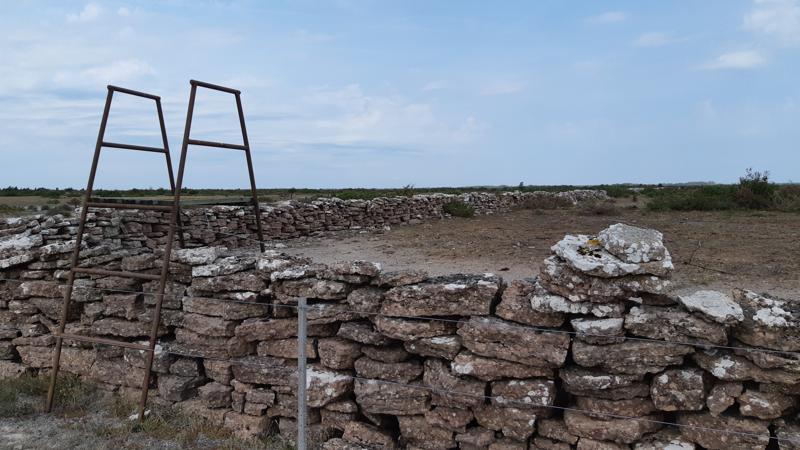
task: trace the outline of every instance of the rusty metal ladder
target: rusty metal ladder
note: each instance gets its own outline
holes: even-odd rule
[[[47,396],[46,409],[50,413],[54,402],[55,390],[60,363],[63,341],[68,340],[129,348],[147,352],[145,374],[142,384],[142,399],[140,403],[139,416],[141,420],[144,416],[144,409],[146,402],[162,304],[176,228],[180,227],[178,195],[180,187],[176,187],[173,174],[168,142],[160,97],[154,95],[128,89],[109,85],[86,190],[82,205],[78,228],[65,291],[58,331],[55,335],[56,343],[50,382]],[[65,333],[66,324],[69,318],[69,310],[76,274],[107,276],[113,276],[159,282],[156,297],[156,304],[151,326],[148,345],[97,337]],[[170,213],[170,225],[164,251],[160,275],[79,267],[80,252],[89,208],[138,209],[162,211]],[[102,148],[112,148],[160,153],[165,155],[166,162],[173,198],[172,205],[141,204],[130,202],[111,202],[93,197],[93,189]],[[163,145],[161,148],[110,142],[104,140],[113,96],[115,92],[150,99],[155,101]],[[183,237],[181,232],[180,241],[183,245]]]

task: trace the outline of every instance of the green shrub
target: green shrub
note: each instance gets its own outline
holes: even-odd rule
[[[443,211],[448,214],[452,216],[459,217],[473,217],[475,212],[473,207],[464,203],[459,200],[453,200],[443,205]]]
[[[647,191],[647,194],[651,197],[651,201],[647,204],[648,209],[656,211],[668,211],[672,210],[683,211],[690,211],[694,210],[703,211],[736,209],[738,205],[735,200],[736,187],[728,185],[709,185],[697,187],[668,189]]]
[[[737,204],[743,208],[752,209],[765,209],[771,207],[773,203],[773,197],[776,189],[775,185],[769,182],[769,171],[762,172],[754,171],[750,168],[747,168],[745,176],[739,178],[739,185],[735,196]]]
[[[782,211],[791,212],[795,211],[800,213],[800,184],[792,184],[790,185],[783,185],[776,190],[773,197],[773,204],[775,209]]]
[[[590,201],[586,201],[579,204],[578,209],[579,213],[585,215],[590,215],[609,216],[618,215],[620,212],[613,201],[605,201],[594,200]]]
[[[518,208],[520,209],[535,210],[551,210],[568,208],[572,208],[574,205],[570,200],[564,197],[548,196],[543,196],[537,197],[528,198],[521,203]]]

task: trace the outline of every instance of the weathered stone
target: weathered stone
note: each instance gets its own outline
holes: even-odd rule
[[[627,262],[636,263],[655,261],[662,261],[668,257],[668,252],[663,243],[663,234],[656,230],[637,227],[621,223],[617,223],[610,226],[598,233],[598,240],[606,251]]]
[[[256,303],[248,304],[244,303],[227,301],[216,298],[188,297],[183,299],[183,310],[189,313],[196,313],[211,316],[220,317],[226,320],[239,320],[256,317],[264,317],[268,316],[269,309],[268,305]]]
[[[458,334],[462,337],[464,346],[472,352],[480,355],[508,360],[528,365],[548,367],[559,367],[564,364],[570,341],[569,335],[543,332],[533,329],[494,318],[478,318],[474,317],[458,328]]]
[[[457,433],[455,437],[456,442],[458,442],[460,449],[469,450],[479,450],[488,448],[496,440],[494,431],[481,427],[472,427],[465,431],[466,432]]]
[[[631,448],[627,445],[621,444],[613,442],[604,441],[592,439],[586,437],[582,437],[578,442],[575,450],[628,450]]]
[[[228,409],[220,408],[210,408],[200,399],[191,399],[174,404],[178,408],[187,416],[195,418],[200,418],[207,422],[217,426],[224,426],[224,417]]]
[[[515,378],[520,379],[538,377],[552,378],[553,374],[553,370],[549,368],[532,366],[500,359],[488,358],[477,355],[465,350],[457,355],[451,364],[451,368],[454,373],[461,375],[468,375],[486,381],[491,381],[506,378]]]
[[[91,326],[91,333],[97,335],[108,335],[133,338],[138,337],[147,337],[150,333],[150,323],[137,321],[133,322],[115,318],[106,318],[95,321]],[[166,334],[166,329],[159,327],[158,336],[162,336]]]
[[[204,377],[184,377],[176,375],[161,375],[158,380],[158,391],[160,396],[166,400],[173,401],[182,401],[187,399],[192,396],[196,388],[203,384]]]
[[[107,316],[114,316],[124,318],[128,320],[134,320],[143,310],[142,302],[139,301],[139,294],[116,294],[114,295],[103,295],[103,303],[104,309],[103,313]]]
[[[404,347],[408,352],[425,356],[429,356],[447,359],[453,359],[462,347],[462,342],[460,336],[453,335],[451,336],[439,336],[427,338],[422,338],[410,341],[404,342]]]
[[[423,372],[422,364],[417,361],[412,361],[393,363],[388,363],[377,361],[367,357],[362,357],[355,361],[355,369],[357,374],[362,377],[380,379],[401,383],[407,383],[412,380],[417,379]]]
[[[185,358],[179,358],[171,364],[169,369],[169,373],[185,377],[193,377],[201,375],[200,365],[197,360],[193,359]]]
[[[686,368],[688,369],[673,369],[667,370],[653,377],[651,384],[651,396],[656,407],[663,411],[672,411],[685,410],[694,411],[703,409],[705,403],[706,393],[705,372],[698,369]]]
[[[706,403],[711,414],[717,416],[735,403],[735,399],[740,396],[743,390],[743,386],[741,383],[733,382],[721,382],[723,383],[718,383],[712,387],[706,399]]]
[[[654,422],[661,420],[661,416],[645,416],[637,420],[613,418],[596,419],[584,414],[569,410],[564,412],[564,421],[570,433],[585,438],[604,441],[610,441],[629,444],[640,440],[642,436],[660,429],[662,425]]]
[[[233,375],[231,368],[231,363],[226,361],[208,360],[204,360],[203,364],[205,369],[205,373],[207,377],[217,382],[226,385],[230,385]]]
[[[474,417],[472,412],[469,410],[455,408],[441,407],[437,407],[425,413],[425,419],[430,425],[456,432],[464,433],[466,430],[466,425],[470,423]]]
[[[375,447],[388,450],[397,448],[393,438],[390,434],[372,425],[362,422],[353,421],[345,425],[342,437],[344,440],[350,443],[363,445],[370,449]]]
[[[296,337],[297,333],[297,318],[287,318],[285,319],[246,319],[240,325],[235,328],[235,334],[249,341],[264,341]]]
[[[234,335],[234,331],[238,323],[234,321],[225,320],[219,317],[214,317],[191,313],[185,313],[183,316],[182,326],[196,333],[211,336],[224,336],[229,337]]]
[[[484,403],[486,383],[472,379],[462,379],[452,374],[444,361],[436,359],[427,359],[424,364],[423,384],[431,389],[432,405],[466,409]]]
[[[617,344],[598,346],[588,344],[575,340],[572,347],[572,358],[578,364],[585,367],[599,367],[612,373],[633,374],[655,373],[664,370],[667,366],[682,364],[684,355],[694,352],[692,347],[684,345],[642,341],[629,341]]]
[[[310,325],[328,324],[340,321],[350,321],[359,319],[364,316],[357,312],[350,311],[345,307],[337,303],[320,303],[308,306],[307,313],[307,320]]]
[[[536,436],[532,439],[530,448],[533,450],[571,450],[571,447],[568,443],[560,442],[538,436]]]
[[[8,341],[0,341],[0,360],[12,360],[16,358],[17,354],[15,349],[15,345]]]
[[[539,281],[548,291],[562,296],[574,302],[607,302],[622,298],[626,298],[642,293],[660,294],[666,292],[670,284],[669,280],[652,275],[629,275],[613,278],[600,278],[589,275],[574,269],[556,255],[546,259],[541,269]]]
[[[141,254],[139,255],[135,255],[123,257],[120,262],[120,269],[124,271],[134,272],[143,271],[159,267],[161,261],[156,259],[155,255],[149,254]]]
[[[372,319],[377,330],[382,334],[390,338],[407,341],[421,338],[448,335],[452,335],[455,330],[455,324],[450,322],[393,318],[380,316],[372,317]]]
[[[682,310],[675,308],[652,306],[632,307],[625,318],[625,329],[634,335],[648,338],[689,343],[725,345],[729,342],[725,327],[718,323],[708,321]]]
[[[435,426],[427,422],[424,416],[399,416],[398,421],[403,441],[413,448],[437,450],[454,447],[455,443],[452,431]]]
[[[656,412],[656,408],[652,401],[648,398],[637,398],[614,400],[605,399],[590,397],[575,397],[577,409],[585,411],[592,411],[586,413],[589,417],[602,420],[624,417],[642,417]]]
[[[510,283],[503,292],[501,302],[496,306],[495,314],[500,317],[507,320],[535,326],[541,326],[558,327],[564,322],[565,318],[564,314],[560,312],[555,312],[549,313],[534,309],[531,304],[531,299],[538,286],[534,281],[522,280],[515,280]]]
[[[770,433],[768,427],[768,423],[759,420],[729,416],[723,416],[715,417],[709,414],[701,413],[689,413],[679,415],[677,423],[684,426],[680,428],[683,438],[700,445],[704,448],[711,449],[729,449],[733,448],[740,449],[764,450],[769,442]]]
[[[356,289],[348,294],[346,301],[350,308],[360,312],[375,313],[379,312],[384,295],[384,290],[374,287],[369,286]]]
[[[564,442],[571,445],[575,445],[578,441],[578,437],[570,433],[562,419],[541,419],[537,425],[537,434],[556,441]]]
[[[390,339],[376,331],[370,322],[348,322],[342,324],[337,332],[337,336],[367,345],[389,345],[392,341]]]
[[[502,437],[492,443],[488,446],[487,450],[528,450],[528,445],[526,441],[522,441],[506,437]]]
[[[238,273],[216,277],[206,277],[196,278],[192,280],[192,291],[196,293],[209,292],[215,293],[229,291],[246,291],[259,292],[266,288],[266,284],[264,280],[253,272],[240,272]]]
[[[534,433],[537,416],[535,411],[526,408],[504,407],[493,405],[480,405],[472,410],[478,423],[483,427],[494,430],[502,431],[504,436],[520,440],[526,440]]]
[[[786,410],[795,406],[797,402],[795,398],[778,393],[762,392],[749,389],[738,397],[740,415],[756,417],[760,419],[775,419],[781,417]]]
[[[430,395],[429,390],[422,388],[418,385],[412,384],[407,386],[382,382],[378,380],[365,381],[357,379],[355,383],[355,393],[356,401],[365,412],[375,414],[404,415],[424,414],[428,409]]]
[[[623,342],[624,338],[618,337],[623,335],[623,318],[617,318],[593,319],[583,318],[579,318],[569,321],[576,333],[576,338],[590,344],[600,345]]]
[[[696,311],[713,321],[724,324],[735,324],[741,322],[744,318],[742,308],[729,296],[721,292],[709,290],[700,290],[691,294],[678,296],[678,300],[684,307],[690,311]]]
[[[375,360],[390,363],[406,361],[411,355],[405,351],[403,347],[397,346],[363,346],[360,351],[365,355]]]
[[[298,342],[297,338],[291,338],[287,339],[269,340],[259,342],[257,346],[257,354],[260,356],[269,356],[290,359],[296,359],[298,356]],[[306,358],[317,358],[317,350],[315,345],[316,339],[310,339],[306,344]]]
[[[272,288],[274,293],[278,299],[285,299],[301,297],[323,300],[337,300],[346,298],[350,290],[349,285],[338,281],[327,280],[323,280],[315,278],[302,278],[293,280],[283,280],[274,284]]]
[[[340,398],[353,390],[353,378],[346,373],[333,371],[318,365],[312,365],[308,367],[306,376],[307,380],[308,406],[312,408],[320,408],[331,402]]]
[[[270,405],[274,404],[276,397],[275,392],[269,389],[263,388],[248,388],[246,394],[246,398],[247,402],[257,403],[259,404]]]
[[[455,275],[444,277],[437,277],[420,284],[391,288],[384,296],[381,312],[386,315],[419,316],[480,315],[489,315],[491,304],[501,287],[502,280],[495,276],[477,276]]]
[[[700,367],[709,372],[717,378],[726,381],[743,381],[752,380],[763,383],[768,383],[793,384],[800,383],[800,373],[795,373],[777,369],[768,370],[760,368],[746,358],[728,353],[716,351],[717,352],[698,352],[693,355],[694,360]]]
[[[596,317],[622,317],[625,311],[625,305],[621,302],[609,302],[599,303],[588,301],[579,301],[565,298],[565,297],[548,292],[541,284],[537,282],[530,298],[531,308],[536,312],[549,315],[566,313],[567,314],[590,314]]]
[[[232,370],[234,375],[234,379],[245,383],[275,385],[290,386],[297,386],[297,375],[296,366],[291,362],[281,358],[260,357],[251,356],[233,360]]]
[[[649,397],[649,386],[642,382],[643,375],[623,374],[611,374],[572,366],[560,370],[559,375],[563,382],[563,388],[569,393],[580,396],[590,396],[613,400],[629,399],[636,397]]]
[[[695,450],[695,444],[683,438],[678,429],[672,429],[666,428],[642,438],[642,440],[634,445],[634,450]]]
[[[556,392],[555,384],[552,380],[536,379],[521,380],[497,381],[490,383],[491,389],[492,403],[501,406],[510,406],[520,408],[526,408],[530,407],[539,410],[541,414],[546,414],[547,410],[538,407],[552,405],[555,400]]]
[[[255,259],[251,257],[231,256],[218,259],[212,263],[194,266],[191,271],[192,277],[217,277],[232,274],[256,267],[255,266]]]
[[[733,299],[743,310],[743,321],[734,330],[735,337],[746,344],[789,352],[795,352],[800,351],[800,305],[797,301],[786,300],[766,295],[760,295],[750,291],[735,289],[733,293]]]
[[[335,369],[352,369],[356,360],[361,354],[361,344],[342,338],[335,337],[331,338],[320,339],[318,343],[318,347],[320,362],[325,366]]]
[[[783,419],[775,422],[776,431],[775,432],[777,439],[779,439],[779,448],[782,450],[796,450],[800,449],[800,425],[796,421],[792,423],[787,423]]]
[[[253,416],[245,414],[241,414],[234,411],[230,411],[225,414],[224,421],[225,427],[232,430],[235,436],[241,439],[248,440],[265,434],[269,425],[269,418],[266,416]]]
[[[665,249],[659,260],[654,260],[631,262],[628,257],[621,259],[604,248],[600,240],[595,237],[584,235],[566,235],[563,239],[551,247],[552,252],[576,270],[595,277],[610,278],[631,275],[651,274],[659,276],[668,275],[674,268],[670,255]],[[635,253],[630,255],[635,259],[644,255]]]
[[[322,443],[321,450],[370,450],[372,447],[365,445],[348,442],[341,438],[332,438]]]
[[[177,249],[172,252],[172,259],[178,262],[194,266],[197,265],[209,264],[215,261],[225,248],[221,247],[198,247],[200,248]]]
[[[212,382],[202,386],[198,389],[199,395],[205,405],[211,408],[226,408],[230,406],[231,400],[231,395],[232,388],[216,382]]]
[[[57,298],[63,297],[63,293],[60,287],[60,284],[52,281],[37,280],[33,281],[26,281],[19,284],[16,291],[14,293],[14,297],[18,299],[34,297]]]
[[[428,274],[426,272],[419,270],[409,270],[405,271],[389,271],[380,273],[373,283],[379,286],[395,287],[402,286],[424,282],[428,278]]]

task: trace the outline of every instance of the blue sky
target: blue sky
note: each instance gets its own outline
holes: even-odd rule
[[[259,187],[375,187],[518,184],[585,184],[631,182],[734,181],[749,167],[770,171],[776,181],[800,181],[800,0],[609,1],[461,2],[339,0],[330,2],[190,1],[136,2],[3,1],[0,42],[0,186],[84,187],[108,83],[162,95],[173,158],[179,154],[191,78],[241,88]],[[104,149],[97,186],[110,188],[167,186],[161,155]],[[248,185],[242,153],[197,147],[190,149],[186,187],[242,187]],[[107,139],[156,146],[160,139],[152,102],[115,96]],[[203,91],[198,99],[193,138],[240,142],[232,97]]]

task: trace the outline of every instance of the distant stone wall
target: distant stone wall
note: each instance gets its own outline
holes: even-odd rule
[[[264,433],[275,422],[282,435],[293,438],[296,426],[297,297],[308,297],[309,421],[313,437],[327,449],[416,448],[509,449],[763,449],[800,447],[797,407],[800,390],[800,303],[741,290],[725,293],[704,290],[682,298],[668,294],[671,259],[659,232],[616,224],[594,236],[567,236],[555,245],[537,278],[509,283],[492,274],[431,277],[423,272],[385,272],[375,263],[360,261],[323,265],[274,251],[254,255],[215,246],[175,251],[155,362],[151,402],[171,403],[247,437]],[[54,223],[19,223],[0,240],[4,264],[0,284],[0,378],[49,369],[71,242],[67,240],[72,224]],[[104,277],[78,278],[68,331],[140,342],[148,335],[155,283]],[[160,263],[146,222],[136,233],[123,218],[97,216],[81,263],[88,266],[156,273]],[[139,389],[145,357],[140,351],[72,343],[63,350],[62,368],[107,389],[128,393]]]
[[[533,199],[560,199],[575,204],[586,201],[608,199],[605,191],[589,190],[574,190],[559,193],[541,191],[527,192],[444,194],[426,194],[409,197],[392,197],[367,200],[343,200],[335,198],[324,198],[309,202],[287,201],[276,206],[261,204],[261,212],[265,239],[288,239],[329,231],[360,229],[375,229],[404,224],[412,224],[444,218],[443,205],[456,199],[474,207],[476,214],[491,214],[506,211]],[[229,247],[254,246],[257,238],[254,213],[251,206],[214,206],[188,208],[182,211],[186,245],[191,247],[215,245],[223,245]],[[156,247],[162,245],[168,229],[168,213],[158,211],[94,209],[88,215],[90,240],[105,239],[125,242],[127,247],[142,246]],[[7,258],[32,256],[19,256],[28,248],[36,250],[39,245],[74,241],[78,219],[74,217],[36,215],[26,218],[0,219],[0,240],[5,236],[17,236],[18,242],[0,241],[0,270],[17,260],[6,262]]]

